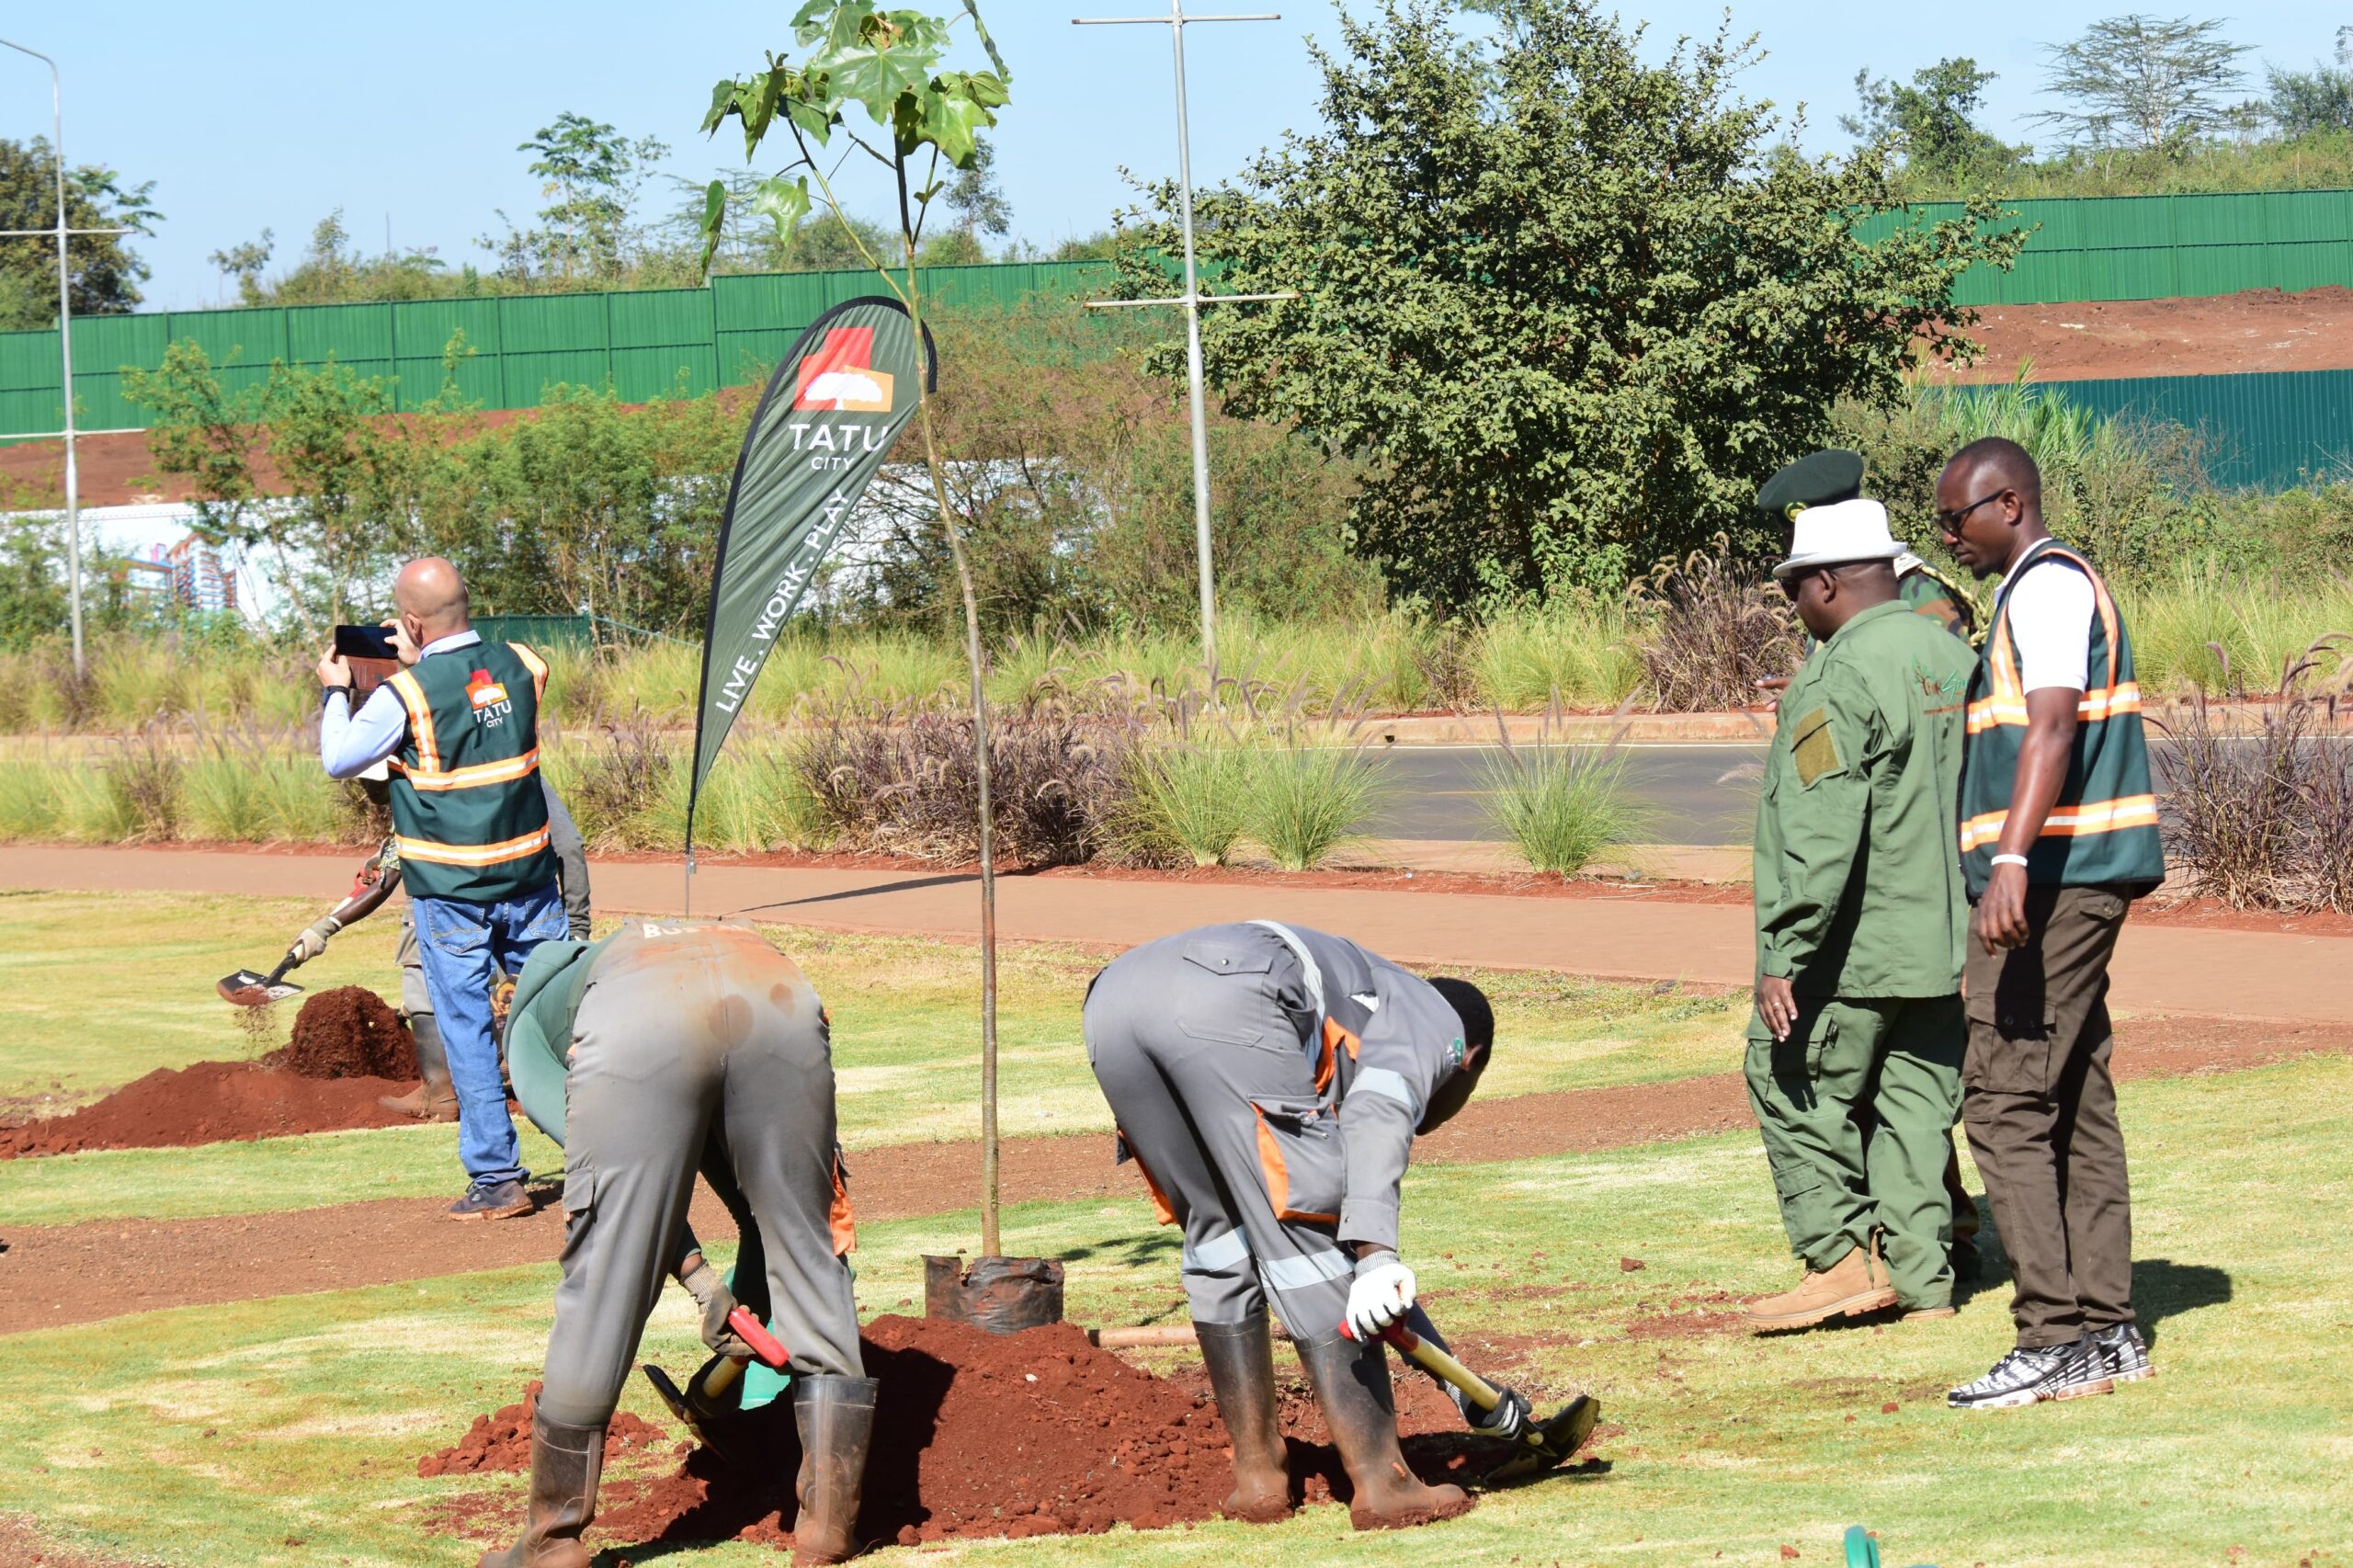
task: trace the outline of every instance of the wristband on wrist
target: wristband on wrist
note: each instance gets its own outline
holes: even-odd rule
[[[321,689],[321,701],[322,710],[332,698],[337,695],[345,696],[348,703],[349,687],[340,686],[323,686]]]
[[[2009,853],[1995,854],[1990,859],[1993,866],[2015,865],[2023,869],[2029,865],[2028,858],[2024,855]]]

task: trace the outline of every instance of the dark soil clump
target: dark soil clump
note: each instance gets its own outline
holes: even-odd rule
[[[858,1533],[869,1543],[1102,1532],[1117,1521],[1149,1529],[1212,1517],[1232,1483],[1229,1442],[1199,1369],[1162,1379],[1089,1344],[1076,1325],[1063,1324],[1001,1337],[954,1323],[882,1316],[865,1329],[865,1369],[881,1384]],[[635,1547],[733,1540],[787,1546],[797,1506],[790,1492],[801,1457],[788,1399],[749,1415],[739,1446],[755,1459],[740,1470],[697,1448],[675,1472],[648,1480],[608,1477],[600,1500],[594,1543],[627,1553]],[[1427,1480],[1483,1469],[1501,1449],[1462,1436],[1459,1417],[1435,1390],[1407,1397],[1417,1373],[1398,1380],[1409,1437],[1407,1458]],[[1284,1396],[1284,1427],[1293,1433],[1291,1468],[1310,1503],[1347,1496],[1346,1480],[1302,1391]],[[433,1511],[434,1528],[468,1536],[495,1537],[520,1520],[520,1494],[452,1498]],[[528,1426],[506,1439],[516,1455],[528,1453]]]
[[[530,1439],[537,1395],[544,1385],[537,1379],[528,1385],[523,1401],[476,1419],[458,1444],[417,1460],[416,1472],[421,1478],[492,1471],[528,1471],[529,1463]],[[667,1433],[626,1411],[618,1412],[608,1429],[604,1455],[606,1464],[665,1440]]]
[[[58,1154],[112,1148],[176,1147],[350,1129],[413,1125],[410,1119],[377,1105],[379,1096],[404,1092],[411,1084],[380,1077],[307,1078],[254,1062],[205,1062],[181,1070],[159,1069],[76,1112],[0,1129],[0,1158]]]
[[[293,1024],[289,1047],[264,1059],[265,1065],[312,1079],[369,1077],[415,1081],[419,1073],[412,1037],[405,1022],[380,995],[365,987],[346,986],[313,994],[304,1001]]]

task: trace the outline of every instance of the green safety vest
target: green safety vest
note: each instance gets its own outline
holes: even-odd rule
[[[1992,873],[1991,858],[2006,822],[2027,724],[2027,706],[2007,614],[2011,590],[2032,563],[2052,559],[2086,574],[2096,597],[2086,674],[2067,777],[2040,835],[2027,853],[2029,883],[2076,885],[2123,884],[2145,890],[2163,881],[2165,863],[2130,643],[2119,610],[2099,575],[2081,555],[2047,539],[2031,546],[1997,597],[1983,659],[1970,687],[1969,740],[1961,793],[1960,844],[1972,903],[1984,892]]]
[[[388,680],[408,714],[408,731],[392,762],[391,812],[405,882],[410,894],[489,903],[543,887],[557,875],[541,780],[536,721],[549,670],[544,662],[521,644],[485,642],[427,656]]]

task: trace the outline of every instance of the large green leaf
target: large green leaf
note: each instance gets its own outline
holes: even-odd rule
[[[775,225],[779,238],[789,246],[796,236],[799,226],[811,210],[812,200],[806,175],[789,181],[781,175],[762,181],[750,202],[754,211],[769,218]]]
[[[978,10],[977,0],[963,0],[964,9],[972,20],[978,38],[1001,79],[1009,83],[1011,73],[982,18]],[[1001,104],[1006,100],[999,98],[996,103]]]
[[[713,179],[707,187],[700,226],[704,241],[700,261],[700,272],[708,274],[711,258],[722,236],[722,226],[727,193],[724,180]]]

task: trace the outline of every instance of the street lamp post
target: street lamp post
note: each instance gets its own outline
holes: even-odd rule
[[[83,619],[83,577],[79,533],[77,456],[71,342],[69,235],[100,235],[130,233],[131,229],[69,229],[62,128],[62,90],[59,68],[51,56],[2,38],[0,45],[43,62],[51,75],[53,131],[51,147],[55,164],[56,223],[52,230],[0,231],[0,237],[29,237],[54,233],[57,254],[64,465],[63,472],[69,564],[69,608],[74,662],[77,676],[86,673]]]
[[[1190,17],[1182,10],[1182,0],[1171,0],[1168,17],[1074,18],[1074,25],[1163,25],[1170,28],[1174,58],[1178,170],[1176,182],[1184,264],[1184,294],[1168,298],[1086,301],[1088,308],[1181,304],[1186,312],[1188,368],[1201,631],[1204,656],[1213,683],[1217,665],[1216,619],[1203,368],[1199,310],[1203,303],[1270,301],[1297,299],[1296,291],[1243,295],[1201,295],[1196,268],[1184,40],[1184,27],[1194,23],[1279,20],[1279,13]]]

